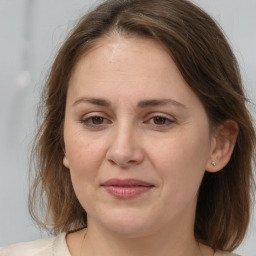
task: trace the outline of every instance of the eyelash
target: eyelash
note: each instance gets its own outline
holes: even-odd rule
[[[164,122],[160,124],[152,123],[153,126],[158,127],[167,127],[171,125],[173,122],[174,124],[174,120],[171,119],[161,115],[157,115],[153,116],[145,122],[148,122],[152,120],[153,122],[157,121]]]
[[[81,123],[87,127],[92,128],[101,128],[106,124],[110,124],[111,122],[106,118],[99,115],[94,115],[81,120]],[[153,126],[158,128],[161,127],[167,127],[173,124],[175,121],[171,119],[161,115],[154,115],[142,123],[146,124],[148,123]],[[94,121],[98,122],[100,118],[101,123],[95,124]],[[157,124],[154,122],[158,121],[162,122],[161,124]],[[150,123],[151,119],[154,123]]]
[[[91,116],[81,120],[81,123],[88,127],[95,128],[99,127],[105,124],[102,124],[104,123],[98,124],[93,123],[93,119],[94,121],[96,120],[97,122],[97,119],[101,119],[103,122],[107,120],[108,122],[109,123],[111,122],[109,121],[108,120],[108,119],[103,117],[99,115],[93,115],[95,116]]]

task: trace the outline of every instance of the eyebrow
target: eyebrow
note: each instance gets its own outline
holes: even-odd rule
[[[153,106],[170,105],[168,104],[173,105],[177,107],[185,108],[187,107],[183,104],[179,102],[172,99],[150,99],[148,100],[144,100],[138,103],[138,107],[140,108],[144,108]]]
[[[172,99],[147,99],[149,100],[144,100],[139,102],[137,106],[139,108],[145,108],[154,106],[169,105],[173,105],[177,107],[180,107],[185,109],[186,107],[185,105],[179,102]],[[111,106],[111,102],[102,98],[86,97],[81,97],[72,104],[72,106],[74,106],[80,103],[89,103],[95,105],[107,107],[109,107]]]
[[[92,97],[93,98],[87,97],[82,97],[80,98],[73,103],[72,106],[74,106],[80,103],[89,103],[95,105],[104,106],[106,107],[110,107],[111,105],[110,101],[100,98],[96,98]]]

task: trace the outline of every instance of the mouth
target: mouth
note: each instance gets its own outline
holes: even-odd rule
[[[145,193],[150,191],[154,186],[154,185],[144,181],[133,179],[110,179],[102,184],[101,187],[102,187],[112,196],[117,199],[124,199],[122,200],[132,199],[137,197]]]

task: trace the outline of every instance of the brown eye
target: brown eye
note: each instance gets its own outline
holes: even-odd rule
[[[109,120],[103,117],[99,116],[91,116],[89,117],[88,117],[82,120],[81,121],[82,124],[88,127],[100,127],[106,124],[109,124],[110,122]]]
[[[173,123],[173,121],[165,117],[160,116],[157,116],[152,118],[153,119],[153,123],[156,125],[168,125],[172,123]]]
[[[168,123],[168,119],[164,117],[158,116],[156,117],[154,117],[153,120],[154,124],[159,125],[163,125],[167,123]]]
[[[153,126],[161,128],[160,127],[166,128],[173,124],[174,122],[175,121],[164,116],[158,115],[156,115],[152,117],[145,122]]]
[[[91,120],[92,124],[96,125],[100,125],[100,124],[104,123],[104,118],[99,116],[94,116],[96,117],[92,117]]]

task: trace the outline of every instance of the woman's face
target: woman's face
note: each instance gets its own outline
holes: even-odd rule
[[[91,51],[81,58],[75,67],[70,82],[67,99],[64,132],[65,150],[64,165],[70,169],[71,177],[75,192],[81,204],[88,214],[89,228],[96,225],[100,228],[128,235],[138,236],[142,234],[151,233],[163,228],[172,229],[185,227],[193,230],[194,217],[198,190],[207,165],[211,159],[212,144],[208,119],[204,107],[197,97],[184,80],[172,59],[161,45],[148,39],[128,38],[115,35],[111,38],[103,38]]]

